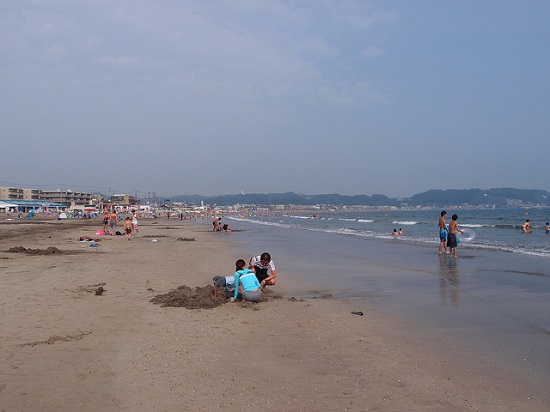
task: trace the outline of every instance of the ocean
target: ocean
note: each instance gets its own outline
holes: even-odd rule
[[[437,224],[441,211],[423,209],[326,213],[289,215],[272,213],[259,216],[225,216],[223,220],[238,230],[230,235],[230,240],[239,242],[251,255],[269,251],[278,269],[278,278],[290,279],[300,285],[297,297],[306,298],[328,294],[349,304],[350,310],[382,313],[408,326],[402,331],[436,350],[443,348],[448,356],[476,363],[481,356],[504,373],[519,374],[536,387],[537,383],[550,381],[550,235],[545,234],[545,223],[550,220],[550,209],[447,209],[447,222],[456,212],[460,227],[467,232],[459,246],[457,260],[437,253],[439,241]],[[524,235],[520,229],[527,218],[531,220],[533,233]],[[393,238],[392,231],[403,228],[403,236]]]

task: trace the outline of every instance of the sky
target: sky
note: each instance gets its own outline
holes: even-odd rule
[[[457,189],[506,187],[550,190],[550,23],[550,0],[393,1],[389,0],[294,1],[288,0],[57,0],[1,0],[0,5],[0,186],[134,194],[139,197],[190,194],[212,195],[241,193],[382,194],[392,197],[405,197],[432,189]]]

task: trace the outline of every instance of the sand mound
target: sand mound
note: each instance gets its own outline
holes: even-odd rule
[[[59,249],[55,247],[49,247],[46,249],[35,249],[27,248],[20,246],[10,248],[7,252],[12,253],[23,253],[31,255],[42,255],[65,254],[71,254],[76,253],[71,251],[64,251]]]
[[[223,293],[220,294],[217,299],[212,299],[212,286],[197,287],[194,290],[187,286],[183,285],[163,295],[157,295],[149,301],[158,304],[164,307],[184,307],[188,309],[211,309],[220,305],[227,301]]]
[[[157,295],[150,300],[151,303],[159,304],[163,307],[184,307],[188,309],[211,309],[230,301],[228,295],[226,298],[224,290],[220,291],[216,299],[212,299],[212,286],[197,287],[193,289],[187,286],[183,285],[165,294]],[[259,302],[265,302],[271,299],[281,299],[283,295],[269,291],[262,293],[262,297]],[[248,302],[243,302],[243,307],[250,307]]]

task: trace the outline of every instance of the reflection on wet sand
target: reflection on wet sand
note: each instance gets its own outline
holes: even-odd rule
[[[459,273],[456,259],[447,259],[445,255],[439,255],[439,282],[440,302],[441,306],[446,306],[449,299],[452,306],[457,307],[459,302],[459,290],[460,288]]]

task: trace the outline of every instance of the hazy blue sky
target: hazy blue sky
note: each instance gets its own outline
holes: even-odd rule
[[[550,189],[550,1],[467,1],[367,1],[274,1],[262,0],[200,1],[4,0],[0,2],[0,186],[13,186],[144,194],[154,191],[159,195],[279,192],[409,195],[431,189],[505,187]]]

